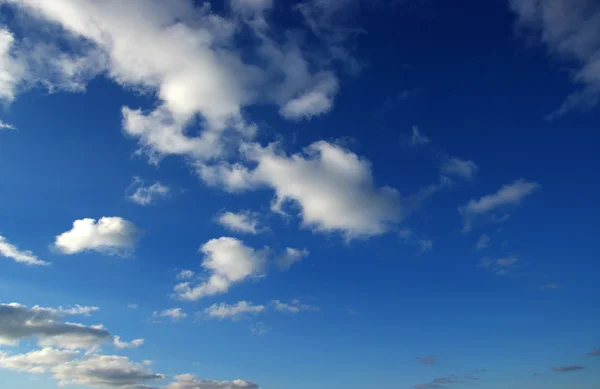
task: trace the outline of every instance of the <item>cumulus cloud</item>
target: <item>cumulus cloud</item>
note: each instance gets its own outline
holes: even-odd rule
[[[489,236],[485,234],[482,234],[475,245],[475,249],[477,250],[481,250],[486,248],[489,246],[490,240],[491,240]]]
[[[518,260],[516,257],[504,257],[496,259],[488,258],[484,258],[480,260],[478,267],[483,268],[489,269],[497,275],[508,275],[513,272],[516,267]]]
[[[292,266],[308,256],[310,252],[306,249],[301,250],[289,247],[287,247],[284,252],[284,253],[280,255],[277,259],[277,265],[280,270],[289,270]]]
[[[132,349],[141,347],[145,342],[145,340],[143,339],[135,339],[130,342],[121,341],[120,337],[116,335],[113,339],[113,344],[116,348],[120,349],[124,349],[128,348]]]
[[[575,108],[579,109],[588,110],[597,105],[600,100],[600,58],[598,54],[600,50],[600,4],[593,0],[510,0],[511,7],[518,17],[519,26],[534,33],[535,37],[545,44],[549,52],[554,56],[562,59],[572,67],[572,79],[576,84],[583,85],[581,89],[568,96],[559,108],[546,117],[550,120],[555,119]]]
[[[584,369],[584,367],[579,365],[571,365],[567,366],[563,366],[553,367],[550,369],[555,372],[562,373],[578,371]]]
[[[49,265],[50,263],[39,259],[30,251],[23,251],[19,250],[16,246],[12,244],[4,237],[0,235],[0,255],[10,259],[13,259],[14,261],[28,265],[43,266]]]
[[[245,245],[242,241],[228,236],[210,240],[201,247],[200,251],[205,255],[201,266],[209,273],[207,280],[194,286],[187,282],[176,285],[174,297],[184,300],[194,301],[207,296],[226,293],[232,285],[243,281],[249,278],[261,276],[265,266],[268,252],[268,248],[257,250]]]
[[[15,129],[17,128],[12,125],[1,120],[0,121],[0,130],[17,130]],[[2,93],[1,91],[0,94]],[[0,87],[1,89],[1,85]]]
[[[71,361],[79,356],[79,352],[70,350],[59,350],[51,348],[42,348],[44,349],[29,352],[24,354],[12,355],[0,351],[0,368],[21,372],[26,372],[34,374],[41,374],[45,373],[50,369],[58,365]]]
[[[184,319],[188,316],[181,308],[171,308],[159,312],[157,311],[153,312],[153,316],[152,314],[153,319],[166,318],[167,318],[174,322],[180,321]]]
[[[429,138],[422,134],[418,126],[413,126],[412,129],[412,134],[409,140],[409,144],[413,147],[418,147],[423,146],[430,143],[431,141]]]
[[[175,381],[167,385],[164,389],[261,389],[257,384],[247,381],[242,380],[226,381],[202,380],[199,379],[193,375],[189,374],[179,375],[175,377]]]
[[[472,199],[466,204],[459,207],[458,209],[463,218],[464,225],[463,232],[467,232],[471,230],[474,223],[482,223],[494,220],[494,214],[500,211],[519,205],[525,197],[530,195],[539,188],[539,184],[521,179],[510,184],[502,186],[497,192],[484,196],[477,200]]]
[[[134,224],[120,217],[103,217],[97,220],[89,218],[74,221],[72,229],[57,236],[54,245],[59,251],[65,254],[74,254],[87,251],[97,251],[102,253],[113,254],[124,256],[129,254],[132,250],[139,236],[140,231]]]
[[[110,333],[102,326],[87,326],[79,324],[60,321],[61,316],[67,315],[69,312],[54,309],[35,306],[31,308],[15,303],[9,304],[0,304],[0,344],[9,345],[18,344],[22,339],[36,338],[41,346],[50,347],[58,347],[71,349],[84,348],[90,348],[103,343],[111,339]]]
[[[227,318],[238,319],[248,315],[255,315],[264,312],[267,308],[263,305],[254,305],[250,302],[245,301],[241,301],[232,305],[223,303],[219,304],[214,304],[204,310],[204,317],[210,319],[223,319]]]
[[[127,197],[133,202],[143,206],[150,205],[156,202],[157,200],[168,197],[171,191],[169,187],[159,182],[156,182],[150,185],[145,184],[144,180],[138,177],[134,177],[133,181],[128,190],[131,194]]]
[[[218,215],[217,222],[226,228],[236,232],[251,234],[257,234],[263,230],[258,219],[258,214],[248,211],[244,211],[237,213],[228,211]]]
[[[479,168],[473,161],[469,160],[463,160],[455,157],[451,157],[443,161],[441,165],[441,173],[447,176],[453,176],[461,178],[467,180],[473,180],[479,169]]]
[[[303,304],[300,300],[295,299],[290,303],[285,303],[278,300],[272,300],[271,303],[275,310],[280,312],[291,313],[298,313],[302,311],[320,311],[320,308],[316,306],[307,304]]]

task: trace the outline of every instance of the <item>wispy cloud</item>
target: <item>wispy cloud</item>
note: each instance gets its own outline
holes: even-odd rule
[[[584,367],[579,365],[571,365],[567,366],[563,366],[553,367],[550,369],[555,372],[562,373],[578,371],[584,369]]]
[[[430,138],[429,138],[423,134],[421,132],[418,126],[413,126],[412,129],[412,133],[409,139],[409,145],[413,147],[418,147],[423,146],[430,143],[431,142]]]
[[[6,238],[0,235],[0,255],[13,260],[17,262],[22,263],[27,265],[44,266],[49,265],[49,262],[41,260],[30,251],[26,250],[27,251],[20,250],[14,245],[9,242]]]
[[[0,121],[0,130],[16,130],[16,127],[12,125],[1,120]]]
[[[146,206],[150,205],[161,199],[168,197],[171,192],[170,188],[160,182],[156,182],[151,184],[147,184],[139,177],[134,177],[132,182],[126,192],[129,200],[139,205]]]
[[[516,268],[518,262],[518,258],[512,256],[495,259],[489,258],[484,258],[479,261],[478,267],[483,268],[489,269],[497,275],[503,276],[511,274]]]
[[[475,249],[477,250],[481,250],[486,248],[488,247],[491,240],[489,236],[485,234],[482,234],[479,239],[475,245]]]

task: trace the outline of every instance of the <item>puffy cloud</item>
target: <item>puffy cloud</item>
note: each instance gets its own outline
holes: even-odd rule
[[[144,206],[152,204],[158,200],[169,196],[170,192],[170,188],[159,182],[156,182],[150,185],[146,185],[143,180],[138,177],[134,177],[133,181],[128,190],[134,192],[127,197],[133,202]]]
[[[571,365],[567,366],[563,366],[553,367],[550,369],[555,372],[562,373],[578,371],[584,369],[584,367],[579,365]]]
[[[496,259],[488,258],[484,258],[480,260],[478,267],[492,270],[495,274],[500,275],[507,275],[511,273],[515,268],[518,261],[517,257],[505,257]]]
[[[91,250],[109,254],[126,255],[132,251],[139,235],[139,230],[134,224],[120,217],[103,217],[97,220],[89,218],[74,221],[72,229],[57,236],[54,245],[59,251],[65,254],[74,254]]]
[[[201,247],[200,251],[205,255],[202,265],[210,274],[208,279],[198,285],[194,286],[187,282],[176,285],[174,289],[176,298],[185,300],[194,301],[207,296],[226,293],[230,286],[251,277],[257,277],[263,274],[268,252],[268,248],[257,250],[247,246],[240,240],[229,237],[223,237],[210,240]]]
[[[484,234],[482,234],[475,245],[475,249],[477,250],[481,250],[487,248],[489,245],[491,239],[490,239],[488,235]]]
[[[228,211],[219,215],[217,219],[218,223],[231,230],[236,232],[252,234],[257,234],[263,230],[258,219],[258,214],[247,211],[236,213]]]
[[[120,349],[133,348],[138,348],[144,344],[146,340],[142,339],[134,339],[133,341],[129,342],[121,341],[119,336],[115,336],[113,339],[113,344],[116,348]]]
[[[409,140],[409,144],[413,147],[418,147],[423,146],[430,143],[431,141],[429,138],[422,134],[418,126],[413,126],[412,129],[412,134]]]
[[[35,306],[31,308],[15,303],[9,304],[0,304],[0,344],[6,344],[11,345],[18,344],[20,340],[35,337],[40,345],[48,347],[52,346],[72,349],[92,347],[108,341],[111,337],[109,332],[101,326],[86,326],[81,324],[62,322],[59,317],[69,313],[64,311],[48,308],[44,308]]]
[[[600,49],[600,6],[596,0],[510,0],[511,7],[517,16],[519,26],[533,31],[537,37],[546,45],[550,53],[571,63],[574,69],[572,73],[574,82],[583,85],[582,89],[570,95],[557,110],[547,116],[548,120],[558,118],[574,108],[589,109],[597,105],[600,100],[600,57],[598,53]]]
[[[267,308],[263,305],[253,305],[251,302],[241,301],[233,305],[223,303],[219,304],[214,304],[204,310],[204,317],[211,319],[222,319],[229,318],[238,319],[249,314],[258,314],[264,312]]]
[[[309,255],[309,251],[306,249],[301,250],[289,247],[287,247],[282,255],[277,258],[277,266],[282,270],[287,270],[291,268],[295,264],[299,262],[304,258],[305,258]]]
[[[157,311],[153,312],[153,317],[154,319],[161,318],[167,318],[175,322],[185,319],[188,315],[180,308],[169,308],[171,309],[167,309],[160,312]]]
[[[280,312],[297,313],[303,311],[320,311],[320,308],[316,306],[300,303],[302,302],[296,299],[289,304],[284,303],[279,300],[272,300],[271,303],[276,310]]]
[[[176,279],[179,280],[183,280],[192,278],[195,274],[196,273],[191,270],[182,270],[176,275]]]
[[[530,195],[539,188],[539,184],[534,182],[530,182],[520,179],[510,184],[502,186],[498,191],[492,194],[484,196],[477,200],[472,199],[466,204],[459,207],[458,209],[463,218],[464,223],[463,232],[467,232],[471,230],[475,222],[483,222],[493,220],[493,213],[502,210],[519,205],[525,197]]]
[[[468,180],[473,180],[479,169],[479,168],[473,161],[469,160],[462,160],[456,157],[452,157],[443,161],[441,165],[441,173],[448,176],[454,176],[462,178]]]
[[[0,130],[17,130],[15,129],[17,128],[12,125],[1,120],[0,121]],[[0,93],[1,95],[1,91]]]
[[[314,87],[295,98],[289,101],[281,108],[280,112],[283,117],[296,120],[304,118],[309,118],[329,112],[333,106],[333,100],[338,89],[338,83],[336,77],[332,73],[328,72],[322,75],[323,80],[319,81]]]
[[[53,377],[58,381],[60,386],[67,385],[81,385],[95,387],[103,387],[125,389],[137,389],[150,388],[144,383],[160,381],[165,378],[164,375],[154,373],[142,364],[134,363],[125,357],[117,356],[109,356],[93,354],[82,359],[72,361],[56,366],[52,369]]]
[[[257,384],[247,381],[242,380],[226,381],[202,380],[197,379],[197,377],[189,374],[175,376],[175,381],[167,385],[164,389],[261,389]]]
[[[16,246],[12,244],[4,237],[0,235],[0,255],[14,260],[14,261],[28,265],[44,266],[49,265],[49,262],[43,261],[38,258],[30,251],[23,251],[19,250]]]
[[[416,357],[416,358],[421,364],[426,365],[434,365],[437,363],[437,359],[435,355],[433,355],[429,357]]]
[[[36,374],[46,373],[50,369],[56,366],[70,361],[79,356],[79,352],[68,350],[59,350],[51,348],[43,348],[43,349],[29,352],[25,354],[15,355],[10,355],[6,353],[0,352],[0,368],[16,371],[21,371]]]

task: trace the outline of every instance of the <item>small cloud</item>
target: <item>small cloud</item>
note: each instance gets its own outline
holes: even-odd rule
[[[267,327],[263,322],[258,322],[253,324],[250,328],[251,328],[251,333],[254,335],[258,336],[262,336],[266,334],[271,331],[271,328]]]
[[[139,307],[139,305],[137,304],[133,304],[131,303],[127,305],[127,308],[132,309],[138,309]]]
[[[295,313],[293,314],[303,311],[320,311],[320,308],[316,306],[301,303],[299,300],[295,299],[290,304],[281,302],[280,300],[272,300],[271,304],[272,304],[275,309],[280,312]]]
[[[132,182],[126,192],[131,194],[127,196],[129,200],[137,204],[144,206],[150,205],[154,203],[158,200],[169,196],[171,191],[169,187],[164,185],[158,181],[150,185],[146,185],[144,180],[139,177],[134,177]]]
[[[0,121],[0,130],[18,130],[14,126],[1,120]]]
[[[423,146],[430,143],[431,141],[430,139],[421,133],[419,127],[417,126],[413,126],[412,129],[412,134],[409,140],[409,142],[410,146],[414,147],[418,147]]]
[[[441,173],[447,176],[451,176],[462,178],[466,180],[473,180],[475,176],[479,170],[479,168],[473,161],[469,160],[462,160],[456,157],[452,157],[445,160],[441,165]]]
[[[600,356],[600,348],[593,350],[587,353],[586,355],[589,356]]]
[[[181,308],[170,308],[172,309],[167,309],[160,312],[157,311],[153,312],[152,318],[155,319],[163,318],[167,318],[171,320],[172,322],[176,322],[180,321],[184,319],[188,316]]]
[[[551,370],[555,372],[561,373],[577,371],[584,369],[584,367],[579,365],[569,365],[571,366],[566,366],[552,367]]]
[[[488,247],[491,240],[489,236],[485,234],[484,234],[482,235],[481,235],[475,246],[476,251],[477,250],[481,250],[484,249]]]
[[[510,274],[516,267],[517,261],[518,263],[518,258],[514,257],[506,257],[494,259],[487,257],[480,260],[478,266],[480,268],[484,268],[492,270],[495,274],[501,276]]]
[[[554,290],[559,289],[559,285],[554,283],[551,283],[543,285],[539,288],[542,290]]]
[[[256,315],[265,311],[266,307],[263,305],[254,305],[250,302],[245,301],[241,301],[233,305],[223,303],[219,304],[214,304],[204,310],[203,317],[207,319],[224,319],[229,318],[236,320],[248,315]]]
[[[113,341],[114,346],[119,349],[127,349],[125,348],[133,349],[138,348],[144,344],[146,340],[142,339],[136,339],[130,342],[121,341],[119,336],[114,336]]]
[[[182,270],[176,275],[176,279],[179,280],[183,280],[192,278],[196,274],[191,270]]]
[[[219,215],[217,219],[217,222],[224,227],[232,231],[240,233],[252,234],[255,235],[266,230],[266,228],[262,227],[259,221],[259,214],[255,212],[245,211],[236,213],[227,211]]]
[[[289,247],[287,247],[282,255],[277,258],[277,265],[279,269],[283,271],[288,270],[295,264],[299,262],[304,258],[305,258],[309,255],[309,251],[306,249],[301,250]]]
[[[33,266],[46,266],[51,263],[41,260],[37,257],[30,251],[26,250],[19,250],[16,246],[12,244],[4,237],[0,235],[0,256],[11,259],[17,262],[22,263],[26,265]]]
[[[416,358],[421,364],[426,365],[433,365],[437,364],[437,357],[434,355],[433,355],[429,357],[416,357]]]

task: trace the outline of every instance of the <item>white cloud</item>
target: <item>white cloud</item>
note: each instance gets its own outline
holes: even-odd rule
[[[183,280],[192,278],[195,274],[196,273],[191,270],[182,270],[176,275],[176,279],[179,280]]]
[[[51,347],[57,347],[73,349],[94,347],[107,341],[111,338],[110,333],[103,326],[89,326],[61,321],[59,317],[70,314],[80,314],[58,309],[46,308],[35,306],[31,308],[15,303],[9,304],[0,304],[0,344],[9,345],[18,344],[21,340],[36,337],[40,346]]]
[[[239,163],[232,164],[224,162],[214,165],[208,165],[199,161],[195,166],[196,172],[205,184],[215,187],[219,187],[228,192],[233,193],[242,192],[256,187],[257,183],[253,181],[252,172],[246,167]]]
[[[253,335],[260,336],[264,335],[270,331],[271,329],[262,322],[255,322],[257,323],[253,323],[250,327],[251,332]]]
[[[38,259],[31,251],[23,251],[19,250],[16,246],[8,242],[6,238],[0,235],[0,255],[14,260],[17,262],[26,264],[27,265],[45,266],[51,263]]]
[[[290,304],[281,302],[280,300],[272,300],[271,303],[276,310],[280,312],[297,313],[303,311],[318,311],[321,309],[315,305],[304,304],[300,301],[296,299],[291,302]]]
[[[5,28],[0,28],[0,100],[11,102],[15,96],[15,89],[21,78],[24,72],[24,66],[15,59],[12,53],[14,47],[15,39],[13,34]]]
[[[174,322],[180,321],[184,319],[188,316],[181,308],[169,308],[171,309],[167,309],[160,312],[156,311],[152,314],[154,319],[161,318],[167,318]]]
[[[103,217],[97,220],[89,218],[74,221],[72,229],[57,236],[54,245],[61,252],[65,254],[74,254],[90,250],[96,251],[109,254],[113,254],[125,256],[131,252],[139,236],[139,230],[134,224],[120,217]]]
[[[251,314],[255,315],[264,312],[267,308],[263,305],[254,305],[250,302],[245,301],[241,301],[232,305],[223,303],[219,304],[214,304],[204,310],[204,317],[211,319],[223,319],[227,318],[238,319],[247,315]]]
[[[150,185],[145,185],[144,181],[138,177],[134,177],[133,181],[128,190],[134,192],[127,197],[133,202],[143,206],[150,205],[160,199],[168,197],[171,191],[169,187],[164,185],[160,182],[156,182]]]
[[[484,196],[477,200],[472,199],[466,204],[459,207],[459,211],[463,218],[464,223],[463,232],[467,232],[471,230],[474,222],[483,222],[492,220],[494,212],[518,205],[522,202],[523,199],[531,194],[540,186],[534,182],[530,182],[520,179],[510,184],[502,186],[498,191],[492,194]]]
[[[441,173],[450,176],[454,176],[462,178],[468,180],[473,180],[479,169],[479,168],[473,161],[469,160],[462,160],[456,157],[452,157],[443,161],[441,167]]]
[[[91,306],[87,306],[75,305],[75,306],[68,308],[59,307],[57,311],[59,313],[63,315],[70,315],[89,316],[94,312],[99,311],[98,307]]]
[[[154,373],[142,364],[131,362],[128,358],[120,356],[109,356],[93,354],[81,359],[76,360],[55,366],[52,370],[53,378],[57,380],[60,386],[69,385],[76,385],[125,389],[138,389],[151,388],[143,384],[147,382],[155,382],[165,379],[164,375]]]
[[[179,375],[175,377],[175,381],[167,385],[164,389],[260,389],[259,385],[243,380],[225,381],[201,380],[190,374],[183,375]]]
[[[45,373],[50,369],[56,366],[70,361],[79,356],[79,352],[68,350],[59,350],[51,348],[42,348],[44,349],[29,352],[24,354],[16,355],[11,355],[0,351],[0,368],[21,372],[26,372],[34,374],[41,374]]]
[[[338,83],[336,77],[330,72],[320,75],[323,79],[316,84],[315,87],[307,91],[295,98],[289,101],[281,108],[280,112],[282,116],[288,119],[293,119],[297,120],[305,118],[309,118],[329,112],[333,106],[333,100],[338,90]]]
[[[309,255],[309,251],[306,249],[301,250],[293,248],[287,247],[284,253],[277,258],[277,263],[278,267],[282,270],[288,270],[292,266],[297,263],[301,261],[301,260]]]
[[[412,134],[410,140],[409,138],[409,143],[412,147],[416,147],[423,146],[431,142],[429,138],[422,134],[418,126],[413,126],[412,129]]]
[[[124,349],[128,348],[132,349],[141,347],[145,342],[145,340],[143,339],[135,339],[130,342],[121,341],[120,337],[116,335],[113,339],[113,344],[116,348],[120,349]]]
[[[1,120],[0,121],[0,130],[17,130],[15,129],[17,128],[12,125]],[[1,91],[0,94],[2,93]],[[1,89],[1,85],[0,87]]]
[[[210,274],[207,280],[196,286],[192,286],[187,282],[176,285],[174,289],[175,293],[174,297],[185,300],[194,301],[207,296],[226,293],[231,285],[238,283],[248,278],[262,276],[269,249],[257,250],[247,246],[240,240],[229,237],[222,237],[217,239],[213,239],[204,244],[199,250],[205,255],[202,265]]]
[[[219,215],[217,219],[218,223],[231,230],[236,232],[252,234],[257,234],[263,230],[258,219],[258,214],[248,211],[236,213],[228,211]]]
[[[476,244],[475,247],[476,250],[480,250],[488,247],[489,245],[490,240],[491,240],[488,235],[484,234],[482,234]]]
[[[574,108],[589,109],[597,105],[600,100],[600,58],[598,54],[600,49],[600,7],[595,0],[510,0],[511,7],[518,17],[519,26],[534,31],[536,36],[546,45],[550,53],[565,60],[573,67],[572,78],[575,83],[583,85],[582,89],[570,95],[557,110],[547,116],[548,120],[558,118]]]

